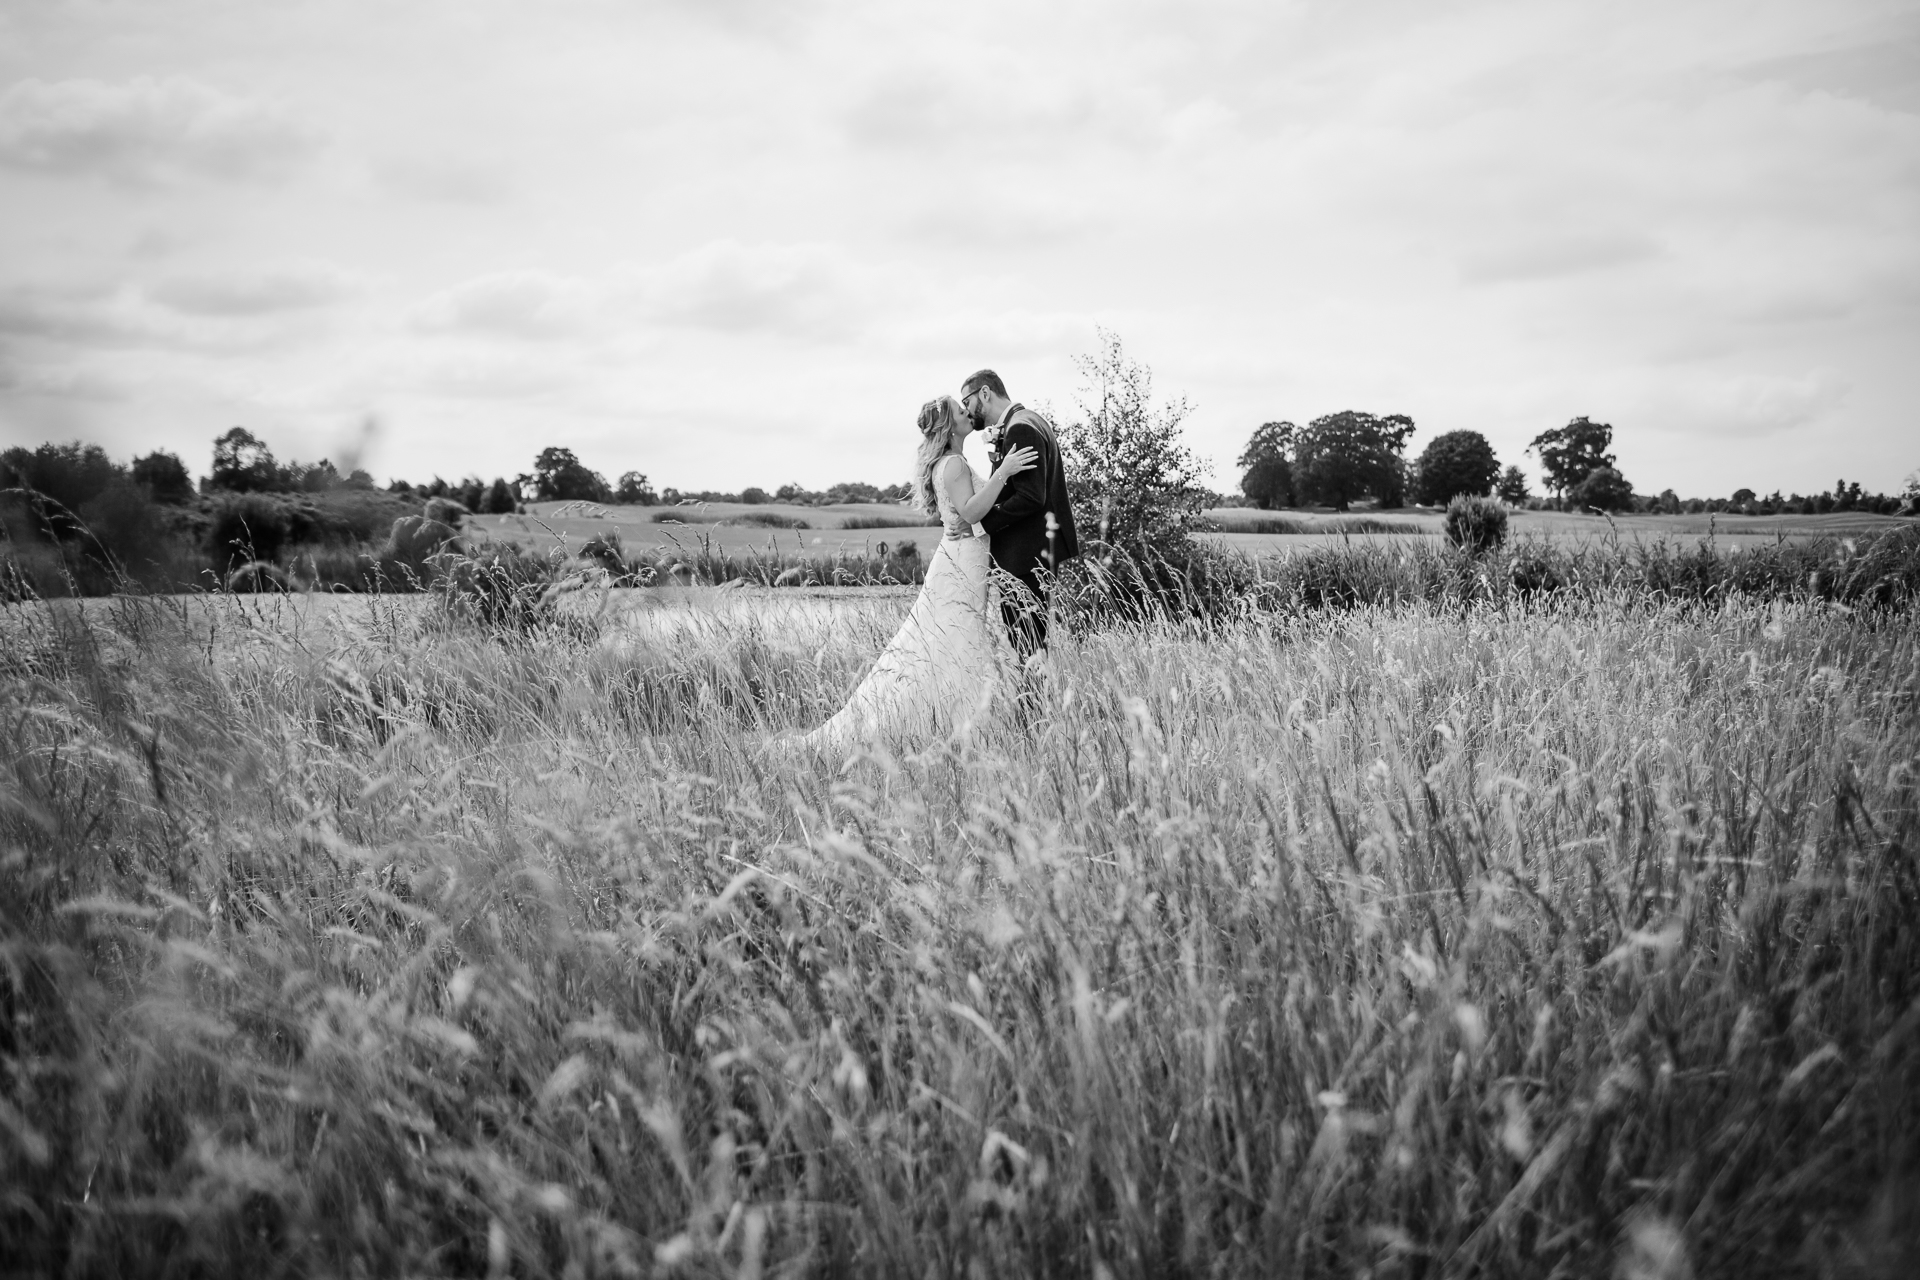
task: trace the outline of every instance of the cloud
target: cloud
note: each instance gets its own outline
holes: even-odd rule
[[[815,244],[746,244],[725,240],[708,244],[655,267],[640,269],[630,279],[640,310],[656,323],[689,325],[729,333],[761,332],[808,339],[844,338],[859,331],[887,312],[926,293],[918,274],[904,268],[873,265],[857,260],[834,246]]]
[[[478,160],[444,156],[413,156],[404,158],[392,158],[376,163],[372,170],[375,180],[384,188],[411,198],[456,205],[492,204],[505,200],[512,194],[513,185],[506,172],[497,166]]]
[[[1464,282],[1478,284],[1548,279],[1628,265],[1660,257],[1663,249],[1649,236],[1642,232],[1622,231],[1553,236],[1490,247],[1464,257],[1459,268]]]
[[[1738,69],[1738,75],[1749,80],[1782,82],[1805,91],[1819,91],[1868,102],[1885,109],[1920,115],[1920,32],[1910,22],[1908,29],[1888,39],[1818,52],[1802,53],[1752,62]]]
[[[325,263],[305,263],[254,270],[177,277],[160,282],[146,291],[153,300],[180,313],[207,316],[251,316],[323,308],[352,296],[364,286],[361,276]]]
[[[1635,418],[1650,424],[1670,424],[1673,429],[1687,434],[1755,439],[1794,430],[1820,421],[1846,401],[1853,384],[1835,369],[1821,368],[1800,375],[1732,374],[1715,378],[1699,375],[1647,390]]]
[[[244,297],[210,291],[188,295],[199,309],[161,301],[132,286],[107,289],[16,286],[0,288],[0,335],[18,342],[73,348],[149,348],[216,353],[255,353],[275,347],[304,331],[270,308],[240,309]],[[268,301],[265,293],[255,293],[255,303]]]
[[[1078,81],[1066,77],[1059,65],[1042,61],[1028,67],[1009,62],[996,70],[990,88],[964,78],[956,71],[935,66],[878,77],[842,114],[843,128],[856,143],[878,148],[925,151],[953,146],[987,148],[997,157],[1052,158],[1063,148],[1102,144],[1133,150],[1191,147],[1219,140],[1240,123],[1232,107],[1208,95],[1180,101],[1152,84],[1087,75]]]
[[[521,270],[493,273],[473,279],[433,296],[413,311],[413,326],[423,331],[520,339],[546,340],[572,336],[586,329],[601,304],[592,287],[582,281],[537,271]]]
[[[188,177],[270,182],[287,176],[319,149],[319,132],[279,106],[236,96],[192,79],[141,77],[118,83],[79,79],[50,82],[29,78],[0,93],[0,164],[46,173],[95,175],[127,183],[146,184]]]
[[[630,335],[642,331],[703,330],[728,335],[768,335],[812,341],[846,339],[930,296],[928,286],[916,271],[864,262],[831,245],[744,244],[723,239],[659,263],[618,268],[594,280],[533,270],[490,272],[437,293],[413,309],[412,328],[425,333],[542,341]]]

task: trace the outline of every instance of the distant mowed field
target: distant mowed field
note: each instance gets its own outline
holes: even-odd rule
[[[629,557],[652,547],[660,557],[705,552],[833,557],[874,554],[880,546],[911,540],[928,548],[941,537],[939,527],[908,508],[889,504],[854,504],[820,507],[779,504],[693,504],[677,508],[604,506],[580,503],[539,503],[522,515],[473,517],[471,523],[487,537],[540,549],[563,544],[575,548],[597,535],[616,531]],[[1769,516],[1637,515],[1616,517],[1550,512],[1515,512],[1511,525],[1512,536],[1546,538],[1559,543],[1620,541],[1693,543],[1710,536],[1725,551],[1823,537],[1864,537],[1912,522],[1896,517],[1856,513]],[[1438,512],[1337,513],[1220,508],[1206,513],[1214,527],[1203,539],[1253,556],[1285,553],[1333,543],[1441,537],[1442,516]]]

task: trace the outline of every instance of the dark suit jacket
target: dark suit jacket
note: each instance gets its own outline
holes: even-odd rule
[[[990,552],[995,563],[1013,576],[1031,582],[1036,567],[1054,567],[1078,554],[1078,540],[1068,499],[1060,450],[1052,427],[1041,415],[1016,404],[1010,413],[998,449],[989,453],[995,467],[1009,449],[1022,446],[1034,449],[1038,456],[1035,467],[1009,478],[996,502],[979,523],[990,536]],[[1054,527],[1050,544],[1047,516],[1053,516]]]

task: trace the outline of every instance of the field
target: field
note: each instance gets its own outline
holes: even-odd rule
[[[482,539],[512,541],[541,551],[559,545],[577,548],[598,534],[616,531],[628,556],[684,561],[715,552],[781,562],[796,556],[824,559],[864,558],[907,538],[928,552],[941,535],[938,526],[924,522],[910,509],[879,504],[812,507],[777,504],[702,504],[682,508],[598,506],[578,503],[539,503],[522,516],[476,516],[469,522]],[[1870,536],[1912,523],[1895,517],[1855,513],[1797,516],[1634,515],[1615,518],[1552,512],[1517,512],[1512,519],[1513,536],[1573,545],[1614,541],[1696,543],[1710,536],[1721,550],[1750,549],[1784,540]],[[1345,515],[1224,508],[1207,513],[1216,531],[1201,535],[1204,542],[1258,557],[1351,542],[1374,543],[1411,536],[1438,541],[1442,518],[1436,513],[1393,512]],[[883,521],[900,522],[896,528],[846,527]],[[804,524],[805,528],[777,527],[786,521]],[[1255,531],[1279,526],[1287,532]]]
[[[0,931],[0,1229],[10,1269],[66,1274],[765,1275],[1911,1275],[1920,1179],[1920,645],[1912,601],[1860,611],[1798,598],[1669,603],[1630,591],[1084,624],[1060,640],[1028,710],[963,741],[880,745],[855,761],[809,757],[769,739],[829,714],[892,632],[908,592],[647,592],[541,631],[491,634],[451,622],[429,597],[128,599],[11,607],[0,615]]]

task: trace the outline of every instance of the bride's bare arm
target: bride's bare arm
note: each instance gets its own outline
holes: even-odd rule
[[[989,511],[1010,477],[1033,467],[1037,462],[1037,452],[1028,448],[1017,448],[1010,451],[984,484],[975,490],[970,468],[963,466],[943,466],[941,484],[961,523],[971,528]],[[963,533],[968,530],[960,529],[953,532]]]

